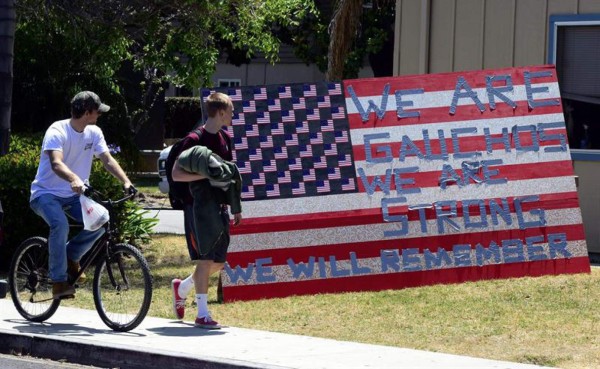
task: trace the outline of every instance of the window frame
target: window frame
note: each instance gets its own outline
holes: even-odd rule
[[[558,32],[558,27],[563,26],[600,26],[600,14],[568,14],[564,15],[550,15],[549,20],[548,56],[547,59],[548,64],[556,64],[556,59],[557,40]]]
[[[218,79],[217,80],[217,87],[240,87],[241,85],[241,79],[237,78],[220,78]],[[227,83],[227,86],[221,86],[221,82],[222,83],[225,82]],[[232,84],[233,82],[233,86]]]
[[[549,64],[556,65],[556,59],[558,31],[558,27],[571,26],[600,26],[600,14],[559,14],[557,15],[550,15],[549,20],[549,29],[547,63]],[[570,149],[572,160],[587,161],[600,161],[600,150],[590,149]]]

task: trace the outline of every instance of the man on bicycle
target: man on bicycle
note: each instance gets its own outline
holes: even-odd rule
[[[68,242],[69,224],[66,213],[77,221],[82,223],[82,213],[79,197],[84,192],[84,183],[89,177],[94,155],[100,159],[105,169],[122,182],[127,192],[133,185],[116,160],[111,156],[102,131],[95,123],[101,114],[109,111],[111,107],[102,103],[98,95],[90,91],[83,91],[75,95],[71,101],[71,118],[54,122],[47,130],[43,139],[39,165],[36,176],[31,186],[30,205],[34,212],[43,218],[50,228],[48,240],[49,250],[49,276],[53,283],[53,298],[57,299],[74,297],[75,289],[68,281],[68,276],[75,276],[79,271],[79,260],[105,231],[102,227],[95,231],[83,230]]]

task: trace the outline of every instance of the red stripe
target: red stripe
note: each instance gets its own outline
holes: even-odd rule
[[[294,215],[273,216],[249,218],[244,218],[241,224],[231,228],[231,235],[277,232],[350,226],[382,223],[382,209],[378,208],[330,212],[310,213]],[[539,201],[532,203],[523,203],[523,210],[527,211],[537,207],[538,209],[542,203],[545,210],[575,208],[579,207],[577,192],[558,193],[539,195]],[[427,219],[434,219],[436,213],[432,210],[426,209]],[[410,221],[418,220],[418,212],[410,212],[409,217]],[[458,201],[457,206],[458,216],[462,216],[462,202]],[[511,212],[515,211],[513,201],[508,201]],[[475,209],[471,209],[471,213],[478,214]],[[489,204],[490,198],[485,203]]]
[[[524,71],[534,72],[547,71],[552,73],[552,77],[535,78],[531,80],[532,84],[557,82],[555,69],[553,65],[541,65],[522,68],[509,68],[490,70],[467,71],[435,74],[428,76],[418,75],[395,77],[375,78],[348,80],[343,81],[345,96],[349,98],[348,86],[352,86],[357,96],[373,96],[382,95],[386,84],[390,84],[390,94],[392,97],[396,90],[418,89],[423,88],[425,92],[455,90],[457,82],[459,77],[463,77],[471,88],[486,88],[486,77],[492,75],[496,76],[507,75],[511,76],[513,87],[520,85],[524,85]],[[502,87],[498,82],[492,85],[497,88]]]
[[[461,152],[487,152],[486,141],[484,136],[462,136],[458,138],[458,142]],[[371,154],[372,158],[384,158],[385,154],[377,152],[377,149],[385,150],[388,146],[391,151],[393,159],[398,159],[402,142],[390,142],[383,139],[378,139],[371,142]],[[365,144],[357,144],[352,146],[354,163],[366,160]],[[430,132],[430,142],[432,154],[441,154],[440,141],[436,132]],[[534,143],[531,134],[524,132],[520,132],[519,138],[522,147],[529,147]],[[559,146],[560,140],[549,140],[541,141],[537,140],[540,147],[553,146]],[[545,130],[546,135],[563,135],[566,139],[567,135],[566,129],[557,129],[555,130]],[[425,140],[411,140],[424,156],[425,154]],[[447,137],[444,140],[448,154],[454,154],[454,149],[452,139]],[[505,149],[504,143],[492,143],[492,149],[501,150]],[[515,142],[512,134],[508,133],[510,149],[515,149]],[[490,135],[491,138],[495,139],[502,138],[501,134]],[[518,153],[512,153],[512,155],[518,155]],[[540,149],[541,154],[545,153]],[[412,154],[408,157],[415,157]],[[509,155],[509,152],[504,155]]]
[[[272,258],[270,265],[285,265],[290,258],[297,262],[307,262],[310,257],[323,257],[328,261],[330,256],[334,256],[337,260],[350,260],[350,252],[355,252],[357,259],[380,257],[380,250],[418,248],[421,253],[426,249],[437,251],[439,247],[451,252],[455,244],[470,244],[473,250],[478,243],[487,248],[492,241],[496,242],[500,247],[501,240],[517,239],[524,240],[528,237],[541,236],[549,234],[565,233],[568,241],[586,240],[582,223],[574,225],[564,225],[540,228],[534,228],[522,230],[516,229],[475,233],[467,233],[418,237],[407,239],[391,239],[375,241],[301,247],[275,248],[254,251],[232,252],[228,254],[227,261],[232,268],[239,266],[246,268],[249,263],[254,263],[257,259]]]
[[[368,122],[363,122],[360,114],[356,113],[348,114],[349,127],[352,129],[392,127],[412,125],[438,123],[442,125],[450,122],[465,121],[465,125],[472,124],[477,121],[481,121],[491,119],[562,113],[562,105],[558,105],[537,107],[533,111],[529,110],[527,101],[516,101],[517,107],[514,109],[508,105],[502,102],[496,104],[496,110],[490,110],[489,104],[483,104],[486,109],[482,114],[476,105],[465,105],[457,106],[455,115],[449,114],[449,106],[430,108],[420,108],[416,106],[404,109],[407,112],[419,111],[420,115],[419,117],[398,118],[395,110],[391,110],[386,112],[383,119],[375,119],[375,114],[371,111]],[[536,101],[545,101],[554,99],[536,99]],[[388,108],[390,103],[388,99]]]
[[[223,286],[223,298],[225,302],[284,297],[296,295],[308,295],[324,293],[357,292],[362,291],[376,291],[406,288],[440,284],[449,284],[490,279],[514,278],[528,276],[536,277],[536,276],[565,274],[590,273],[590,266],[588,257],[576,257],[578,258],[549,260],[530,262],[457,268],[388,274],[368,275],[326,279],[239,286]]]
[[[555,161],[550,162],[523,164],[518,164],[498,166],[489,166],[490,170],[497,170],[498,172],[492,179],[499,179],[506,178],[509,182],[519,180],[538,179],[547,177],[552,178],[566,176],[573,176],[573,169],[571,161]],[[414,179],[415,184],[403,186],[407,189],[418,187],[423,188],[440,187],[440,181],[441,171],[431,171],[429,172],[403,173],[401,177],[407,179]],[[359,192],[366,192],[363,182],[360,178],[357,178]],[[396,188],[393,177],[390,181],[390,191],[395,191]],[[383,182],[385,179],[385,171],[378,175]],[[375,176],[367,176],[368,182],[372,183]],[[456,173],[462,178],[462,170],[455,169]],[[457,185],[454,181],[448,187]],[[468,185],[474,185],[472,179]],[[378,186],[376,191],[383,191]],[[481,174],[478,178],[482,178]]]

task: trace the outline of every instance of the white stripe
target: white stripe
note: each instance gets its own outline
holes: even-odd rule
[[[362,168],[367,176],[372,176],[377,175],[383,178],[387,169],[403,168],[410,167],[418,167],[418,173],[429,172],[441,172],[443,164],[447,164],[456,169],[461,169],[461,165],[465,162],[469,162],[500,159],[502,160],[502,164],[489,165],[490,170],[498,170],[498,174],[493,178],[502,178],[503,166],[508,165],[529,164],[533,163],[540,164],[571,160],[571,158],[568,151],[562,152],[517,152],[513,149],[509,154],[502,150],[495,150],[491,153],[481,152],[482,156],[471,159],[455,159],[453,155],[449,155],[449,160],[430,160],[420,159],[414,156],[406,157],[404,161],[400,162],[397,157],[387,163],[368,163],[365,161],[355,161],[355,169]],[[404,177],[411,177],[410,172],[402,175]],[[381,154],[376,154],[380,157],[385,157]]]
[[[422,237],[458,234],[465,234],[465,240],[469,239],[470,235],[491,231],[519,230],[519,224],[516,213],[511,213],[511,224],[507,224],[502,218],[498,217],[499,225],[493,225],[491,215],[487,215],[488,227],[484,228],[474,228],[464,229],[464,218],[450,218],[458,224],[462,229],[457,230],[444,222],[444,233],[439,233],[436,219],[426,220],[428,233],[422,233],[419,220],[409,222],[408,235],[397,237],[384,237],[384,231],[398,230],[402,226],[398,223],[383,223],[351,226],[341,225],[337,227],[251,234],[232,235],[229,249],[230,253],[236,252],[321,246],[326,245],[335,245],[351,243],[366,243],[376,241],[399,239],[403,240],[402,245],[410,245],[410,239],[417,239]],[[582,220],[579,208],[546,210],[545,213],[546,227],[581,224]],[[528,211],[523,213],[525,221],[537,221],[539,217],[531,215]],[[470,220],[477,223],[482,217],[474,216]]]
[[[450,107],[454,94],[454,90],[446,90],[442,91],[426,91],[422,94],[406,95],[402,97],[402,101],[412,101],[414,106],[404,107],[404,111],[416,111],[429,108]],[[550,83],[546,83],[532,84],[532,88],[547,87],[548,93],[535,93],[532,98],[536,101],[553,98],[560,98],[560,93],[557,81]],[[525,85],[515,85],[512,92],[506,92],[502,94],[514,102],[527,101]],[[378,108],[381,108],[382,95],[374,96],[362,96],[358,98],[364,110],[367,111],[369,106],[369,100],[372,100]],[[395,91],[392,87],[390,91],[387,102],[386,111],[396,111],[397,107],[395,95]],[[474,88],[473,90],[484,105],[489,103],[486,88]],[[358,110],[353,100],[348,93],[346,98],[347,114],[357,114]],[[471,105],[475,105],[474,101],[470,98],[459,98],[457,104],[458,106]],[[496,96],[493,97],[497,105],[506,104]]]
[[[438,138],[438,130],[443,130],[446,139],[452,138],[451,129],[473,127],[477,128],[477,133],[467,135],[462,133],[459,137],[480,137],[483,141],[484,128],[489,128],[491,134],[501,134],[503,128],[507,128],[510,134],[513,126],[525,126],[532,125],[536,126],[540,123],[549,123],[558,122],[562,123],[564,128],[564,117],[562,113],[555,113],[551,114],[528,115],[524,116],[511,117],[444,122],[439,122],[398,126],[375,128],[355,128],[350,131],[350,137],[353,145],[364,145],[365,141],[363,136],[367,135],[388,133],[390,138],[373,140],[372,139],[371,144],[390,142],[401,142],[404,135],[414,141],[423,140],[423,130],[428,130],[430,138],[435,143]]]
[[[572,176],[566,176],[514,181],[497,185],[475,184],[462,188],[454,185],[442,190],[438,187],[430,187],[421,189],[421,193],[406,195],[408,204],[419,204],[450,200],[481,199],[550,194],[576,191],[574,180]],[[387,196],[379,189],[371,197],[366,193],[352,193],[268,200],[242,202],[243,214],[244,218],[255,218],[305,214],[381,208],[381,199]],[[392,191],[388,197],[397,197],[396,191]]]
[[[405,272],[401,259],[397,264],[400,270],[396,271],[388,265],[384,272],[381,257],[370,258],[358,259],[356,263],[358,268],[369,268],[368,274],[355,271],[349,259],[337,260],[335,265],[337,272],[346,271],[347,276],[333,276],[331,263],[328,257],[324,259],[325,268],[321,271],[321,262],[315,261],[312,275],[307,276],[301,273],[296,279],[289,265],[277,265],[273,266],[267,265],[263,267],[270,268],[270,273],[276,278],[275,282],[262,283],[257,281],[255,271],[246,282],[240,278],[234,284],[225,270],[222,274],[223,287],[234,286],[279,283],[312,280],[345,278],[350,276],[396,274]],[[425,254],[415,254],[410,257],[419,261],[408,263],[413,266],[419,265],[423,271],[431,271],[454,268],[470,268],[477,265],[477,249],[472,249],[470,253],[470,266],[457,266],[452,249],[447,252],[452,263],[448,264],[444,263],[438,267],[426,270]],[[582,257],[587,256],[586,241],[567,241],[566,250],[573,257]],[[550,259],[550,253],[548,243],[536,243],[535,246],[543,248],[534,254],[539,255],[544,255],[551,260],[565,259],[564,255],[558,253],[555,259]],[[493,265],[497,264],[494,258],[484,259],[482,265]],[[523,254],[525,261],[529,261],[527,245],[523,245]],[[500,244],[500,250],[501,260],[499,264],[504,264],[504,254]],[[308,259],[303,260],[294,260],[295,263],[308,263]],[[432,253],[437,253],[437,246],[429,248]],[[514,257],[514,253],[510,253],[508,257]],[[269,273],[264,268],[262,274]],[[321,274],[325,275],[324,279]]]

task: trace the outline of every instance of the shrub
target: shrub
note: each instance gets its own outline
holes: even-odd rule
[[[125,210],[128,215],[126,219],[119,228],[121,233],[121,239],[125,242],[135,245],[146,244],[151,241],[151,233],[154,227],[158,222],[158,218],[149,218],[145,216],[149,211],[141,209],[135,202],[127,202],[125,205]]]
[[[40,230],[48,230],[45,222],[30,209],[29,204],[30,186],[36,172],[40,151],[41,136],[22,138],[13,134],[9,153],[0,158],[0,198],[4,212],[3,228],[5,237],[0,249],[0,262],[5,268],[10,260],[12,253],[22,240],[30,236],[39,234]]]

